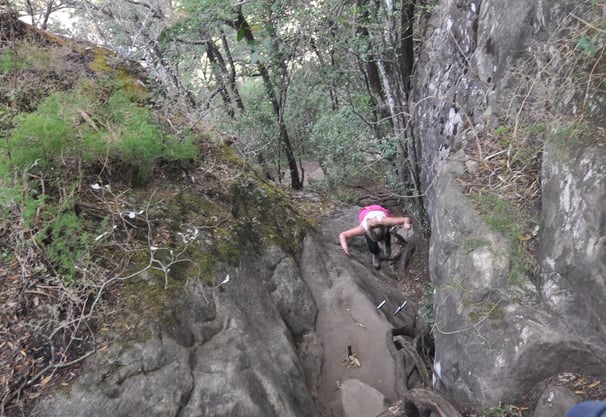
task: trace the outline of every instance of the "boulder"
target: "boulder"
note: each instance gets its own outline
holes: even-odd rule
[[[372,387],[356,379],[346,379],[341,384],[341,397],[344,417],[362,417],[377,416],[385,410],[386,406],[384,395]]]

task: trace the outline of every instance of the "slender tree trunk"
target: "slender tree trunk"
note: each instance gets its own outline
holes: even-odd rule
[[[384,118],[389,118],[390,114],[386,110],[384,89],[381,80],[379,65],[378,61],[373,50],[371,36],[368,28],[371,21],[370,8],[375,6],[369,0],[356,0],[356,8],[362,12],[356,18],[356,32],[361,40],[366,43],[360,52],[361,66],[361,70],[366,82],[366,86],[369,96],[375,104],[375,109],[373,113],[372,127],[375,137],[381,137],[381,133],[378,130],[377,120]]]
[[[236,80],[236,67],[234,63],[229,45],[224,32],[221,29],[221,39],[223,47],[226,52],[226,56],[228,64],[225,69],[229,82],[230,90],[235,102],[238,109],[242,111],[244,110],[244,105],[238,90]]]
[[[218,84],[218,89],[223,101],[225,109],[229,117],[233,119],[235,115],[230,95],[225,84],[225,77],[226,69],[219,51],[214,42],[207,38],[206,43],[206,54],[211,64],[212,71]]]
[[[294,189],[301,189],[303,186],[299,172],[297,163],[290,140],[281,109],[280,104],[273,87],[268,69],[263,63],[258,63],[257,68],[262,77],[265,86],[266,92],[270,100],[278,125],[278,132],[280,143],[284,144],[284,149],[288,164],[291,176],[291,187]],[[249,42],[254,41],[254,36],[246,20],[243,15],[240,7],[236,8],[237,18],[231,25],[237,30],[242,30],[245,39]]]
[[[356,17],[357,24],[356,27],[356,33],[359,35],[361,39],[366,41],[366,44],[361,52],[364,54],[365,58],[363,62],[365,68],[365,72],[369,89],[381,102],[383,98],[383,90],[376,59],[373,51],[371,38],[368,28],[370,24],[370,12],[369,8],[371,3],[367,0],[356,0],[356,8],[362,12]]]
[[[330,82],[328,91],[330,96],[331,102],[331,106],[332,110],[338,110],[338,100],[337,95],[335,91],[336,89],[334,80]],[[318,49],[314,39],[312,38],[310,41],[310,46],[318,59],[319,65],[323,68],[328,67],[325,61],[321,51]],[[330,53],[331,62],[331,66],[334,67],[334,59],[332,51]]]
[[[363,11],[359,18],[357,30],[363,39],[368,39],[369,50],[366,55],[370,57],[366,66],[366,71],[369,87],[372,92],[380,101],[379,106],[383,115],[389,118],[394,136],[400,139],[402,164],[407,166],[408,176],[400,169],[401,183],[411,183],[415,189],[419,190],[419,179],[415,144],[414,140],[410,139],[408,96],[410,89],[410,78],[412,74],[414,60],[413,37],[414,9],[417,0],[403,0],[400,11],[394,8],[394,2],[385,0],[383,4],[386,13],[376,13],[385,16],[383,25],[384,29],[383,33],[371,33],[366,29],[367,21],[371,21],[370,8],[376,5],[368,0],[357,0],[358,8]]]
[[[408,97],[411,89],[410,80],[412,75],[414,58],[413,31],[415,0],[408,0],[402,6],[400,25],[401,28],[399,42],[400,47],[398,51],[398,65],[400,69],[399,73],[401,77],[402,97],[408,104]],[[405,157],[408,163],[410,177],[415,189],[420,193],[420,180],[419,176],[416,143],[413,137],[409,123],[406,123],[404,132],[407,138]],[[410,108],[406,106],[407,111]]]
[[[184,86],[180,77],[173,69],[166,65],[167,60],[164,59],[163,54],[157,43],[153,40],[153,49],[154,64],[161,68],[165,73],[167,77],[172,83],[175,88],[186,98],[187,104],[193,108],[195,108],[197,104],[193,94]]]

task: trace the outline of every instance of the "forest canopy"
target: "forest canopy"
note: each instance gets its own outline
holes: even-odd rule
[[[331,190],[354,179],[381,181],[397,193],[412,194],[418,189],[414,144],[408,124],[407,94],[414,61],[415,38],[433,7],[431,3],[412,0],[390,2],[352,1],[263,1],[187,0],[176,1],[88,0],[22,0],[9,3],[24,21],[64,35],[93,42],[116,51],[120,59],[142,63],[162,85],[162,94],[157,99],[182,109],[191,127],[202,124],[237,137],[235,146],[242,155],[279,183],[288,177],[292,188],[301,189],[305,175],[300,161],[318,161],[327,176],[326,186]]]

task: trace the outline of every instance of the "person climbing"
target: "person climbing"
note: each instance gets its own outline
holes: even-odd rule
[[[379,205],[370,205],[361,208],[359,214],[359,225],[355,227],[340,233],[339,238],[340,244],[345,255],[350,256],[347,240],[352,237],[364,235],[371,253],[373,266],[378,270],[380,267],[380,252],[382,248],[385,259],[391,255],[391,239],[389,227],[401,224],[407,229],[411,228],[411,219],[408,217],[392,217],[391,212],[387,209]]]

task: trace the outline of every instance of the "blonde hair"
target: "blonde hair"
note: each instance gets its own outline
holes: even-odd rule
[[[371,239],[377,242],[382,240],[386,237],[386,232],[384,226],[377,226],[369,229],[368,234]]]

